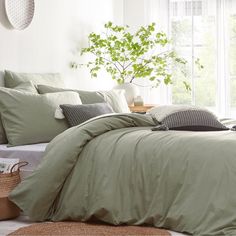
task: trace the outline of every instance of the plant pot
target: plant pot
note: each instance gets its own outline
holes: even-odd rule
[[[128,105],[132,105],[134,102],[134,98],[135,98],[140,95],[140,92],[138,86],[137,86],[132,83],[127,82],[122,84],[121,84],[114,87],[116,89],[121,89],[125,90],[125,94],[126,100],[128,104]]]

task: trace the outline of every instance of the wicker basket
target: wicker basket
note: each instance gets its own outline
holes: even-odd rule
[[[29,163],[27,162],[20,162],[12,166],[10,173],[4,174],[0,174],[0,220],[3,220],[15,218],[19,216],[20,214],[20,209],[12,202],[8,199],[8,196],[11,191],[19,184],[21,180],[20,177],[20,168],[27,165]],[[18,165],[18,169],[17,171],[13,171],[13,170],[16,165]]]

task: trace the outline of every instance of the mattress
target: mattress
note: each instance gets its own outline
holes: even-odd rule
[[[7,147],[7,145],[0,145],[0,157],[3,158],[17,158],[21,161],[27,161],[29,164],[26,166],[21,168],[21,175],[22,179],[23,179],[33,172],[42,160],[43,154],[48,143],[39,143],[41,144],[36,144],[20,146],[12,147]]]

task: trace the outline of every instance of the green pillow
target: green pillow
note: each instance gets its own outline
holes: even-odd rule
[[[51,85],[64,87],[64,84],[63,79],[62,79],[60,74],[56,73],[41,74],[23,73],[17,73],[10,71],[5,70],[4,81],[5,79],[5,87],[9,88],[13,88],[19,85],[20,83],[32,81],[34,85],[40,84]]]
[[[6,132],[8,141],[10,146],[29,144],[44,142],[49,142],[56,136],[68,128],[68,126],[65,120],[58,120],[54,118],[55,112],[59,105],[64,104],[81,104],[80,98],[78,94],[74,92],[65,92],[41,95],[4,88],[0,88],[0,109],[3,125]]]
[[[81,97],[82,104],[86,104],[103,103],[105,102],[109,104],[116,113],[129,113],[130,111],[127,103],[125,98],[123,90],[119,90],[101,91],[95,92],[97,91],[87,91],[79,90],[65,89],[59,88],[43,85],[38,85],[37,88],[39,93],[41,94],[66,91],[74,91],[78,93],[79,93],[80,99]]]
[[[19,91],[32,93],[37,94],[38,94],[38,92],[36,88],[32,82],[30,80],[29,82],[25,82],[21,83],[17,86],[12,89]]]
[[[27,83],[22,83],[13,89],[20,91],[24,91],[34,93],[38,94],[36,93],[38,93],[35,87],[32,83],[33,82],[25,82]],[[0,117],[0,144],[6,144],[7,142],[6,134],[5,133],[2,123],[1,118],[1,114]]]
[[[44,85],[38,85],[37,87],[38,91],[40,94],[51,93],[67,91],[73,91],[79,93],[80,98],[82,102],[82,104],[89,104],[100,103],[104,103],[105,101],[103,97],[97,92],[93,91],[86,91],[80,90],[66,89],[60,88]]]
[[[1,117],[0,115],[0,144],[6,144],[7,142],[7,140],[5,132],[2,124]]]

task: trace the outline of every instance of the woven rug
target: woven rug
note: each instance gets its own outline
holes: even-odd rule
[[[23,227],[8,235],[13,236],[17,235],[26,236],[30,235],[33,236],[48,235],[52,236],[57,235],[70,236],[74,235],[75,236],[129,236],[170,236],[171,234],[165,230],[152,227],[138,226],[113,226],[101,224],[94,224],[75,222],[59,222],[55,223],[39,223],[35,224],[25,227]]]

